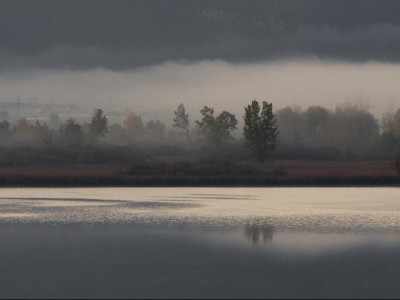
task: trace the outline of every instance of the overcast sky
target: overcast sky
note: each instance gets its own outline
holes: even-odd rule
[[[53,98],[57,101],[80,102],[87,99],[100,102],[111,97],[117,101],[131,103],[133,108],[146,105],[157,107],[173,105],[186,100],[197,110],[204,104],[223,108],[224,102],[242,107],[253,98],[268,99],[281,107],[290,104],[310,105],[319,103],[328,106],[353,98],[364,97],[375,107],[388,106],[400,106],[400,90],[397,86],[400,58],[400,1],[319,1],[246,1],[193,1],[67,0],[0,0],[0,101],[11,100],[17,97]]]

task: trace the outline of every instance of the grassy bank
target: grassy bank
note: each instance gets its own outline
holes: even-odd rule
[[[158,186],[162,187],[211,186],[222,186],[233,187],[237,186],[250,187],[318,186],[400,186],[400,177],[389,162],[330,162],[300,161],[275,161],[265,165],[245,164],[205,164],[190,162],[158,162],[137,164],[129,166],[120,165],[100,165],[96,166],[80,165],[56,165],[0,168],[0,187],[124,187],[145,187]]]

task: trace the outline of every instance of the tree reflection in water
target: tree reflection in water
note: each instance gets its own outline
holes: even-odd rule
[[[252,242],[254,244],[259,244],[262,238],[263,244],[273,243],[274,227],[270,225],[259,225],[255,224],[253,225],[246,225],[244,233],[245,233],[246,238]]]

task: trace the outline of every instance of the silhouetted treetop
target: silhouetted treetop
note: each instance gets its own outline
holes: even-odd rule
[[[214,109],[206,106],[199,112],[203,115],[201,120],[195,122],[203,134],[212,145],[218,146],[232,139],[231,132],[237,128],[238,121],[234,115],[226,111],[221,112],[217,117],[214,117]]]

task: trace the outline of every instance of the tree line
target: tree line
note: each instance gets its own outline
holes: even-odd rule
[[[277,111],[276,116],[281,134],[277,151],[283,156],[296,158],[302,157],[323,159],[333,157],[347,159],[392,159],[400,152],[400,109],[395,113],[387,113],[381,123],[369,110],[367,106],[355,103],[342,104],[331,110],[320,106],[312,106],[305,110],[299,108],[287,107]]]
[[[81,124],[73,117],[62,122],[57,114],[51,114],[46,122],[30,122],[24,118],[20,118],[13,125],[6,121],[0,122],[0,144],[3,148],[30,147],[37,149],[61,148],[74,149],[104,146],[145,147],[156,147],[160,145],[168,145],[189,151],[193,156],[206,153],[211,157],[218,153],[221,159],[228,158],[228,152],[235,153],[236,158],[245,160],[249,158],[255,161],[262,162],[273,159],[393,159],[400,151],[400,109],[394,113],[387,113],[381,123],[363,105],[351,104],[339,105],[333,110],[318,106],[312,106],[306,109],[287,107],[274,112],[272,103],[253,101],[244,108],[242,135],[233,135],[238,129],[239,121],[235,115],[227,111],[216,113],[213,107],[204,106],[200,111],[201,119],[192,121],[183,103],[178,106],[171,117],[173,126],[168,132],[166,124],[158,120],[150,120],[145,123],[140,115],[133,112],[129,113],[121,123],[110,124],[107,116],[102,109],[95,109],[89,122]]]
[[[148,145],[172,142],[178,142],[180,146],[198,145],[218,148],[223,147],[234,140],[231,133],[237,129],[238,121],[235,115],[227,111],[216,114],[213,108],[205,106],[200,110],[201,119],[194,122],[196,128],[190,129],[190,121],[184,105],[180,104],[174,113],[172,130],[166,135],[166,125],[158,120],[150,120],[145,125],[140,115],[132,112],[128,114],[121,124],[109,124],[107,116],[102,109],[95,109],[90,122],[79,124],[73,117],[62,122],[57,114],[51,114],[47,123],[38,121],[31,123],[25,118],[19,118],[13,126],[7,121],[0,122],[0,145],[11,147],[26,146],[40,148],[58,147],[73,148],[96,146],[101,144],[128,145],[144,144]],[[244,134],[247,148],[252,158],[264,162],[275,147],[278,133],[275,117],[272,111],[272,105],[264,101],[261,108],[255,99],[245,110],[246,114],[244,118],[245,123]]]

